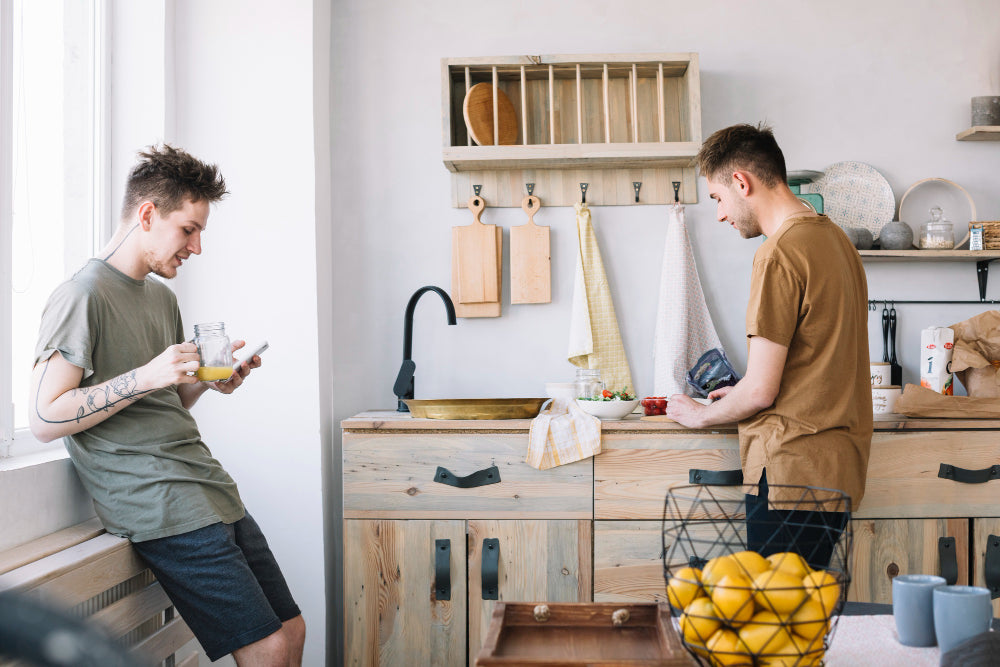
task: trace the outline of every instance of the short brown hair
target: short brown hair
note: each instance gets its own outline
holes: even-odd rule
[[[168,214],[182,207],[186,199],[195,202],[203,200],[213,203],[222,199],[228,193],[225,182],[216,165],[206,164],[182,150],[168,144],[160,146],[150,146],[138,153],[139,160],[129,173],[121,213],[122,219],[126,218],[144,201],[150,201],[164,214]]]
[[[718,181],[724,173],[730,174],[737,171],[745,171],[754,175],[767,187],[772,188],[787,181],[784,157],[775,139],[771,128],[762,123],[755,127],[748,124],[739,124],[715,132],[704,143],[697,156],[698,166],[701,174],[714,181]]]

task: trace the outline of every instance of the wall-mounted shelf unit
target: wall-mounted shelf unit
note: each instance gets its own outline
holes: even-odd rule
[[[1000,126],[974,126],[957,134],[956,139],[960,141],[1000,141]]]
[[[869,308],[874,310],[873,305],[879,303],[906,304],[996,304],[1000,302],[986,299],[989,264],[1000,259],[1000,250],[971,251],[967,250],[859,250],[863,260],[887,261],[914,261],[949,262],[976,261],[979,300],[915,300],[873,299],[869,300]]]
[[[580,183],[587,183],[586,203],[598,205],[637,204],[634,183],[640,183],[638,204],[660,204],[674,201],[673,181],[680,182],[680,202],[697,202],[694,162],[702,142],[699,68],[697,53],[656,53],[455,58],[442,59],[443,162],[452,174],[452,205],[463,208],[477,183],[483,186],[482,196],[490,206],[520,206],[525,194],[525,183],[535,183],[535,193],[547,205],[570,205],[581,200]],[[516,114],[517,136],[514,145],[477,145],[470,135],[462,110],[467,92],[478,83],[486,83],[508,96]]]

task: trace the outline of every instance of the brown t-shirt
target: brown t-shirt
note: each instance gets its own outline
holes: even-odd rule
[[[842,231],[825,216],[806,215],[787,219],[777,233],[767,239],[755,253],[746,326],[748,338],[757,335],[789,348],[778,395],[773,405],[739,423],[741,461],[746,483],[757,483],[766,467],[768,485],[806,485],[844,491],[851,499],[850,509],[855,510],[863,498],[873,426],[870,386],[867,317],[867,282],[860,256]],[[772,500],[793,500],[802,494],[775,489],[768,494]]]

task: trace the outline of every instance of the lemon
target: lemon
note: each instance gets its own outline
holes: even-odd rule
[[[834,575],[825,571],[817,571],[803,577],[803,583],[811,598],[819,602],[828,617],[833,613],[841,594],[841,588]]]
[[[769,555],[766,560],[771,564],[771,569],[788,573],[801,579],[813,571],[803,557],[797,553],[791,552],[783,552]]]
[[[721,627],[721,622],[713,604],[708,597],[698,597],[686,607],[680,619],[680,626],[683,637],[688,643],[704,646],[713,633]]]
[[[667,594],[669,602],[675,607],[682,610],[688,606],[693,600],[703,594],[700,577],[700,570],[690,567],[682,567],[670,579],[667,586]]]
[[[727,575],[716,584],[711,594],[711,598],[719,617],[732,626],[737,627],[750,620],[755,610],[753,600],[753,591],[750,580],[741,575]]]
[[[715,584],[727,575],[743,575],[743,569],[739,562],[733,559],[731,555],[727,555],[711,559],[705,566],[702,571],[701,580],[706,592],[710,594]]]
[[[772,570],[759,575],[751,582],[754,590],[754,599],[757,605],[764,609],[773,611],[786,618],[796,610],[807,597],[807,592],[802,579],[779,570]]]
[[[817,645],[792,633],[790,641],[770,654],[759,658],[758,664],[767,667],[811,667],[819,664],[824,655],[821,639]]]
[[[749,650],[739,637],[738,633],[724,627],[717,630],[709,639],[707,646],[714,664],[725,666],[745,665],[752,666],[753,662]]]
[[[758,657],[767,654],[781,654],[792,641],[792,635],[775,613],[768,611],[759,611],[739,629],[738,633],[740,638],[753,656]]]
[[[744,550],[730,555],[731,559],[736,561],[741,567],[743,571],[742,574],[751,580],[759,574],[770,569],[771,565],[765,558],[755,551]]]
[[[793,632],[807,640],[814,641],[818,638],[821,642],[829,629],[828,618],[821,603],[811,598],[807,598],[791,617],[790,626]]]

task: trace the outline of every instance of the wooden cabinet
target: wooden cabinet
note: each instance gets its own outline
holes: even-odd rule
[[[674,202],[673,182],[678,182],[681,202],[697,202],[694,162],[702,142],[698,56],[694,53],[637,54],[557,55],[459,58],[442,59],[443,162],[452,173],[453,206],[463,206],[473,194],[472,184],[483,184],[482,195],[491,206],[521,206],[525,182],[535,183],[535,192],[546,205],[566,206],[582,200],[578,183],[587,182],[586,202],[598,205]],[[495,125],[490,137],[501,136],[500,125],[516,128],[516,139],[509,145],[478,145],[467,127],[464,103],[471,88],[481,85],[490,88],[490,104],[506,96],[514,114],[500,119],[504,106],[498,102],[484,120]],[[634,182],[643,183],[638,193],[634,192]]]
[[[355,665],[471,664],[482,643],[495,601],[549,601],[646,602],[665,600],[662,525],[667,489],[697,481],[700,471],[728,471],[740,468],[736,428],[697,432],[672,424],[631,420],[602,423],[602,453],[591,459],[539,472],[524,463],[529,420],[454,422],[414,419],[389,413],[367,413],[343,422],[345,625],[347,663]],[[865,499],[853,514],[850,600],[889,603],[892,577],[898,574],[953,572],[957,582],[1000,587],[1000,582],[988,579],[987,560],[1000,558],[1000,505],[996,501],[1000,480],[963,484],[947,469],[988,470],[1000,457],[1000,420],[910,420],[888,417],[876,422]],[[743,486],[712,490],[720,498],[741,499]],[[439,571],[448,572],[450,600],[438,595]],[[439,566],[441,541],[447,541],[446,569]],[[442,471],[451,476],[451,484],[440,479]]]

